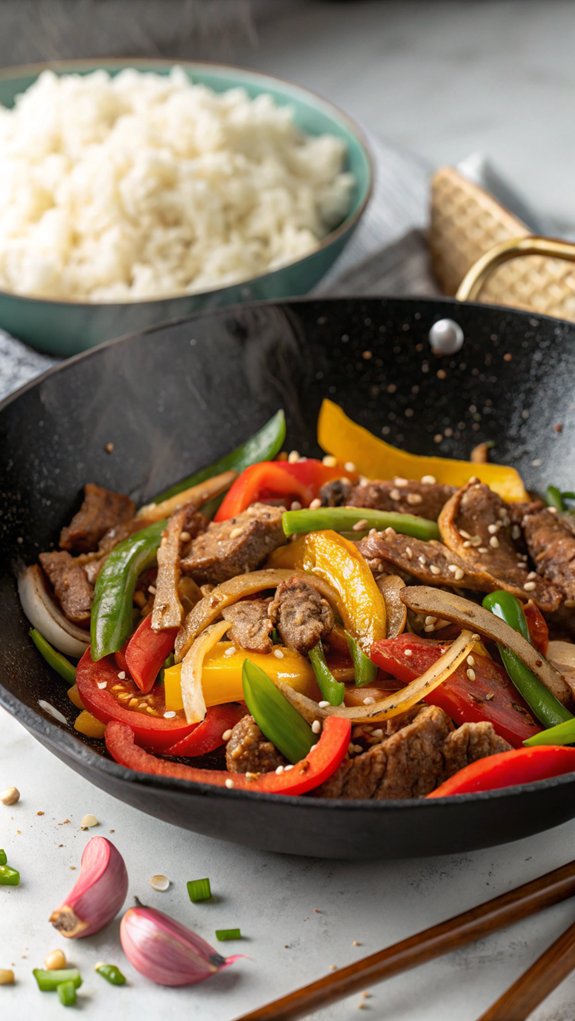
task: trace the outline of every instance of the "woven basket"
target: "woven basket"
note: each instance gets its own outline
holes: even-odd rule
[[[553,239],[532,237],[524,223],[503,207],[485,190],[470,182],[451,167],[444,167],[433,176],[431,191],[431,225],[429,243],[433,271],[440,286],[445,293],[465,299],[475,298],[484,302],[515,307],[575,321],[575,245]]]

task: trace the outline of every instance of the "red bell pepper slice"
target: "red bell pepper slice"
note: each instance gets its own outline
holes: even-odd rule
[[[193,757],[207,754],[224,744],[223,735],[227,730],[232,729],[247,712],[245,705],[231,703],[209,707],[204,720],[190,733],[165,751],[165,755],[179,757]]]
[[[84,707],[101,722],[117,721],[132,727],[137,739],[144,747],[157,751],[163,751],[182,739],[195,729],[197,724],[188,724],[183,714],[164,719],[165,705],[163,689],[160,685],[147,695],[142,694],[130,678],[119,679],[117,667],[112,656],[93,662],[88,648],[77,665],[76,682]],[[136,708],[128,708],[127,700],[121,701],[117,697],[126,691],[151,708],[154,714]]]
[[[144,618],[128,641],[124,654],[129,673],[134,682],[143,693],[148,693],[152,688],[166,658],[173,650],[178,628],[172,628],[159,631],[153,631],[151,625],[152,617],[150,613]]]
[[[428,795],[427,798],[437,798],[497,789],[529,783],[569,773],[575,772],[575,748],[559,746],[541,746],[529,748],[515,749],[486,757],[472,763],[459,771]]]
[[[293,463],[285,461],[266,461],[250,466],[234,481],[215,516],[214,521],[223,521],[235,516],[254,503],[268,499],[283,499],[287,503],[296,500],[306,507],[316,497],[324,484],[337,478],[345,477],[353,480],[358,478],[357,472],[350,472],[340,467],[325,466],[322,461],[310,458]]]
[[[496,732],[516,748],[541,729],[500,665],[486,656],[474,653],[473,668],[466,662],[456,669],[449,678],[425,698],[426,703],[441,707],[456,724],[485,721],[491,722]],[[380,640],[372,645],[371,658],[380,668],[406,684],[425,672],[447,648],[446,644],[405,633],[396,638]],[[468,675],[470,668],[475,677]]]
[[[351,725],[347,719],[331,716],[325,719],[322,731],[318,742],[308,756],[280,774],[273,772],[260,774],[250,781],[245,774],[205,769],[167,761],[150,754],[136,745],[134,731],[124,723],[110,722],[106,728],[105,739],[108,752],[116,762],[135,771],[223,787],[230,780],[235,789],[261,792],[273,794],[300,795],[320,785],[332,775],[339,766],[347,752],[351,735]]]
[[[547,623],[537,604],[530,600],[526,603],[522,605],[527,624],[531,641],[534,647],[544,655],[546,655],[549,641],[549,631]]]

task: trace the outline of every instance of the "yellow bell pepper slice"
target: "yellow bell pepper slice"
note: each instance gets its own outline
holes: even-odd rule
[[[328,453],[334,456],[341,462],[353,461],[361,474],[374,479],[390,479],[395,476],[418,480],[426,475],[433,475],[438,482],[458,487],[466,484],[470,477],[476,477],[488,485],[507,502],[527,501],[528,495],[517,469],[497,464],[481,464],[433,456],[424,456],[412,454],[389,444],[350,419],[338,405],[327,399],[322,403],[319,415],[317,431],[319,445]]]
[[[85,709],[78,714],[74,723],[74,729],[80,733],[88,737],[101,739],[104,736],[106,725],[96,718]]]
[[[369,655],[372,643],[386,636],[386,612],[383,597],[365,560],[353,543],[331,529],[310,533],[275,551],[268,560],[271,566],[298,569],[316,575],[329,583],[337,595],[338,610],[345,626],[355,637],[363,652]]]
[[[202,690],[207,707],[234,701],[243,701],[242,672],[243,661],[247,658],[261,668],[275,681],[282,680],[301,693],[313,695],[316,691],[315,675],[307,658],[281,645],[274,646],[274,650],[282,653],[281,657],[275,655],[250,652],[234,646],[231,642],[220,641],[205,656],[202,672]],[[164,690],[166,709],[178,711],[183,708],[180,678],[181,674],[181,662],[164,670]],[[236,650],[230,655],[231,648]]]

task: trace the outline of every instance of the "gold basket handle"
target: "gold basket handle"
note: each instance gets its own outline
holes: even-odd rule
[[[506,262],[519,257],[536,255],[549,257],[575,263],[575,244],[555,239],[538,236],[528,236],[511,239],[500,243],[492,247],[473,264],[463,278],[456,293],[456,299],[462,301],[477,300],[482,288],[493,271]]]

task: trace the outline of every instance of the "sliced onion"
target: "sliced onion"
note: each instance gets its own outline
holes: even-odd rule
[[[281,581],[296,577],[302,578],[316,589],[332,604],[337,603],[337,597],[329,585],[323,580],[296,570],[271,568],[235,576],[216,587],[195,605],[187,617],[176,638],[175,649],[176,662],[182,660],[199,634],[209,625],[219,617],[223,609],[245,597],[266,589],[275,589]]]
[[[511,650],[562,703],[569,701],[571,692],[562,675],[520,634],[501,619],[479,605],[458,595],[428,586],[407,586],[401,593],[401,599],[410,609],[418,613],[430,614],[455,623],[464,628],[471,628],[480,634]]]
[[[180,679],[183,705],[186,719],[189,724],[199,722],[204,719],[207,710],[202,687],[202,672],[204,659],[207,654],[221,639],[231,626],[231,621],[221,621],[207,627],[194,642],[182,662]]]
[[[23,610],[30,623],[57,649],[64,654],[78,657],[82,655],[89,644],[89,634],[67,619],[48,593],[40,567],[36,564],[23,569],[18,579],[18,593]]]
[[[236,473],[232,471],[227,471],[183,491],[159,503],[152,503],[142,506],[136,514],[136,521],[148,524],[161,520],[170,516],[185,505],[191,503],[196,504],[198,508],[209,500],[221,494],[227,490],[236,477]]]
[[[573,699],[575,696],[575,644],[565,641],[557,640],[548,642],[547,655],[548,660],[560,671],[571,691]]]
[[[407,609],[400,597],[400,592],[406,585],[398,575],[383,575],[377,578],[377,585],[384,599],[386,611],[386,639],[392,639],[398,637],[405,630],[407,619]]]
[[[278,686],[284,695],[309,723],[318,718],[318,714],[322,716],[334,715],[346,718],[354,722],[378,722],[405,712],[429,694],[449,677],[472,651],[477,641],[477,636],[468,631],[463,631],[460,635],[428,670],[401,689],[370,705],[329,707],[320,709],[317,703],[291,688],[283,682],[278,682]]]

